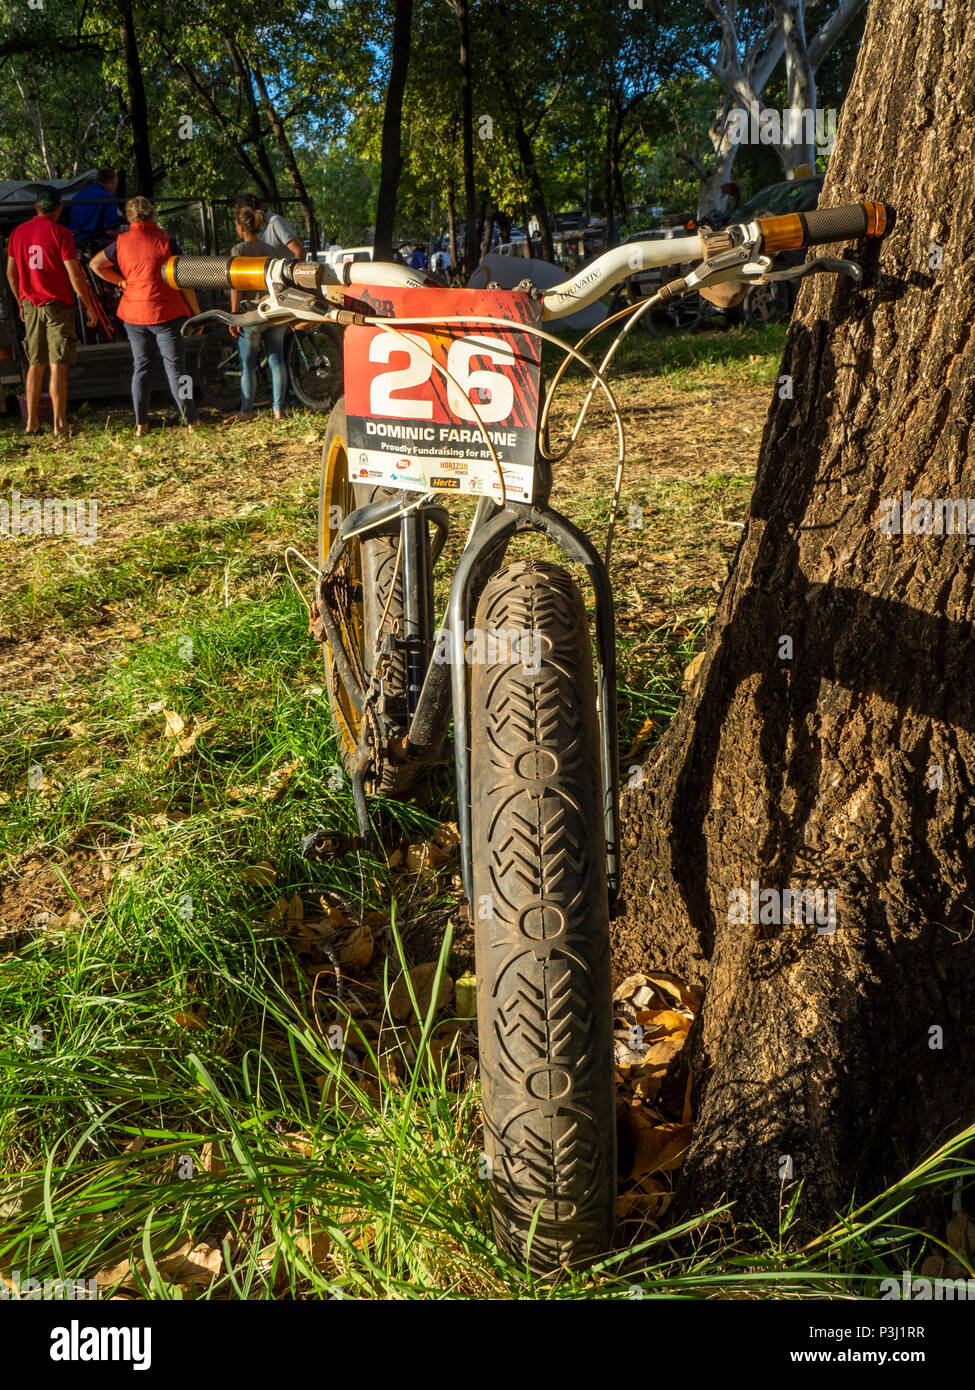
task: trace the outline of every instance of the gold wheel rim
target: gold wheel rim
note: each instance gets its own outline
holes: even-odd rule
[[[349,477],[347,450],[344,439],[337,435],[331,440],[325,459],[325,477],[320,518],[320,553],[326,557],[338,533],[339,524],[354,508],[354,492]],[[326,674],[338,727],[337,731],[343,753],[352,760],[360,743],[361,721],[343,683],[336,672],[333,653],[327,641],[325,645]],[[358,540],[353,540],[347,549],[344,572],[349,582],[360,587],[360,597],[353,607],[352,625],[358,653],[362,655],[364,626],[361,596],[361,552]]]

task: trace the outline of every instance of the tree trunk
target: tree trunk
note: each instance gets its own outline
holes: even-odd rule
[[[402,107],[409,65],[413,0],[396,0],[395,5],[391,53],[391,64],[385,104],[381,140],[381,167],[374,241],[374,257],[378,260],[391,260],[393,252],[393,232],[399,183],[402,167]]]
[[[497,210],[493,201],[488,199],[486,203],[480,248],[480,256],[482,260],[491,251],[491,244]]]
[[[709,132],[714,152],[714,164],[703,177],[699,195],[697,212],[699,219],[705,218],[714,211],[725,211],[725,196],[721,192],[722,185],[730,181],[730,175],[739,147],[730,134],[732,129],[727,118],[730,110],[736,109],[736,103],[730,107],[726,104],[714,122]]]
[[[478,230],[476,212],[477,208],[474,163],[474,146],[470,43],[469,10],[467,0],[452,0],[458,23],[460,44],[459,56],[462,123],[462,144],[465,209],[464,261],[463,268],[465,281],[477,266]]]
[[[152,198],[154,189],[149,134],[147,105],[137,38],[131,4],[121,7],[121,23],[120,30],[126,73],[126,86],[132,137],[133,154],[136,176],[136,194]]]
[[[458,264],[458,254],[456,228],[456,216],[455,183],[452,176],[447,181],[446,193],[449,249],[450,261],[452,271],[456,269]]]
[[[803,1181],[800,1218],[817,1227],[852,1199],[870,1197],[973,1117],[975,1081],[968,1048],[975,965],[975,549],[961,529],[975,534],[975,498],[951,534],[926,534],[928,511],[917,501],[971,497],[971,429],[975,414],[975,281],[971,275],[975,170],[966,138],[975,105],[975,33],[962,6],[920,10],[911,0],[873,6],[820,206],[874,197],[899,215],[885,241],[855,247],[865,272],[861,289],[829,276],[806,282],[799,299],[766,427],[747,524],[691,692],[635,787],[624,794],[624,915],[614,928],[619,973],[652,966],[673,970],[705,991],[691,1059],[698,1127],[680,1178],[679,1204],[688,1211],[730,1196],[737,1214],[776,1227],[784,1180]],[[772,890],[820,891],[820,921],[776,924]],[[907,519],[897,535],[894,498]]]
[[[608,250],[613,244],[613,232],[615,217],[615,184],[612,159],[611,135],[607,129],[606,146],[604,152],[604,208],[606,223],[606,246]],[[611,114],[607,112],[607,122]]]
[[[311,252],[317,251],[317,246],[313,245],[314,225],[312,204],[282,118],[271,100],[263,73],[257,64],[252,70],[263,109],[279,148],[296,196],[300,202],[304,215],[307,235]]]
[[[514,123],[514,130],[516,146],[529,183],[530,195],[530,209],[538,220],[542,245],[542,255],[545,260],[554,261],[554,244],[548,212],[537,164],[533,143],[524,125],[520,115],[516,115]],[[527,222],[526,218],[526,254],[531,255]]]
[[[254,85],[251,70],[235,40],[226,35],[224,40],[244,104],[247,117],[246,125],[253,154],[261,171],[268,199],[272,207],[280,208],[280,196],[275,173],[266,148],[260,113],[254,91]]]

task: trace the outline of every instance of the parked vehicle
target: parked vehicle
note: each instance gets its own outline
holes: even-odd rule
[[[663,329],[674,331],[691,331],[702,326],[724,323],[722,312],[698,294],[690,294],[662,305],[658,311],[644,314],[640,321],[647,332],[655,333]],[[660,267],[651,267],[627,278],[618,289],[609,310],[613,313],[626,304],[636,305],[656,294],[664,281]],[[671,225],[635,233],[626,239],[623,246],[652,241],[666,241],[684,237],[697,226],[692,216],[673,218]]]
[[[452,724],[462,883],[476,940],[478,1033],[486,1163],[496,1239],[515,1260],[542,1275],[589,1263],[611,1250],[616,1203],[616,1135],[609,930],[619,884],[619,758],[615,674],[615,622],[607,562],[620,490],[619,469],[605,553],[550,504],[554,466],[569,450],[550,447],[547,425],[550,403],[570,359],[568,353],[543,398],[540,388],[540,325],[586,308],[630,276],[635,255],[644,270],[667,271],[668,298],[777,275],[776,262],[759,263],[765,247],[796,248],[884,233],[886,210],[875,203],[858,203],[797,218],[773,218],[732,225],[720,241],[698,232],[614,248],[555,288],[535,292],[447,290],[395,264],[351,266],[349,302],[338,304],[324,265],[176,258],[166,268],[173,285],[268,289],[259,314],[265,322],[311,321],[345,327],[346,395],[330,415],[323,455],[311,631],[322,644],[329,706],[358,821],[357,837],[331,826],[310,832],[301,846],[308,859],[327,860],[375,846],[367,795],[406,796],[423,767],[443,761]],[[479,498],[449,589],[445,621],[434,626],[433,568],[446,549],[449,497],[465,493]],[[594,645],[582,593],[570,571],[545,557],[505,562],[511,539],[532,532],[584,569],[594,593]],[[853,262],[813,261],[797,269],[800,275],[839,270],[858,278]],[[622,417],[605,380],[622,464],[625,457]]]

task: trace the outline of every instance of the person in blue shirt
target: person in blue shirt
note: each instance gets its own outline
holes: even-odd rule
[[[114,239],[119,229],[118,207],[115,196],[119,178],[114,170],[108,167],[97,170],[96,182],[79,190],[72,199],[69,209],[68,225],[77,246],[92,242],[99,250]]]

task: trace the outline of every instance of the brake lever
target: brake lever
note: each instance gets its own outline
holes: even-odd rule
[[[181,329],[181,336],[188,338],[193,335],[194,330],[208,322],[215,321],[231,326],[238,326],[242,328],[266,324],[266,320],[256,310],[235,314],[229,311],[220,309],[210,309],[203,312],[186,320]]]
[[[858,284],[862,278],[862,267],[858,264],[841,258],[829,257],[819,257],[797,266],[775,271],[769,271],[762,277],[766,281],[785,281],[801,279],[810,274],[825,273],[846,274]]]

